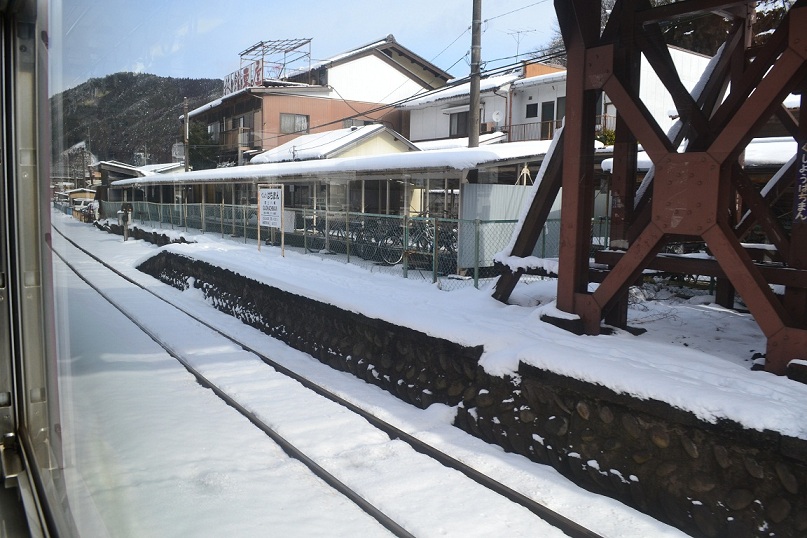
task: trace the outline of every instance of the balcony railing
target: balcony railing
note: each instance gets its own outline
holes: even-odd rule
[[[239,148],[251,148],[253,141],[253,133],[252,129],[243,127],[220,132],[220,141],[226,150],[236,150]]]
[[[511,125],[508,129],[508,141],[548,140],[552,138],[556,129],[562,125],[562,120],[554,120],[552,121],[527,123]],[[614,130],[616,120],[615,116],[605,115],[598,115],[595,129],[599,132],[605,129],[610,130]]]

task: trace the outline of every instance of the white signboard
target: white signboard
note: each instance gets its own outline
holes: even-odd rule
[[[226,95],[248,87],[263,85],[263,60],[256,60],[225,77],[224,82],[223,94]]]
[[[259,225],[267,227],[280,229],[282,226],[283,190],[281,186],[259,187]]]
[[[275,230],[280,230],[280,235],[281,255],[285,256],[285,236],[283,228],[284,221],[283,216],[284,209],[283,186],[275,184],[271,185],[258,185],[258,225],[257,229],[258,247],[259,251],[261,247],[261,227],[269,227],[271,232],[267,245],[270,241],[274,244],[276,235]]]

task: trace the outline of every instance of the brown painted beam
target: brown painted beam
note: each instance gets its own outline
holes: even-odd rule
[[[796,139],[800,138],[799,128],[799,124],[784,104],[775,110],[775,114],[787,132]]]
[[[783,176],[774,187],[769,189],[763,197],[764,204],[769,207],[776,203],[787,190],[792,186],[795,179],[796,162],[792,161],[783,166],[784,170],[780,170]],[[739,224],[735,227],[735,235],[741,239],[756,225],[757,221],[753,214],[749,214],[743,218]]]
[[[726,88],[731,65],[731,57],[736,49],[742,49],[742,24],[735,24],[730,31],[723,52],[706,83],[704,89],[697,100],[698,105],[707,116],[711,116],[721,101],[724,92]],[[648,180],[648,187],[641,194],[635,203],[635,218],[628,231],[627,235],[629,241],[635,239],[649,222],[651,214],[652,186],[652,180]],[[689,137],[691,129],[689,125],[685,124],[676,135],[671,143],[677,148],[685,137]],[[687,150],[692,151],[698,146],[697,136],[691,140]],[[711,140],[711,135],[701,139]]]
[[[705,14],[716,11],[730,9],[739,6],[745,5],[747,1],[705,0],[685,0],[643,10],[637,13],[637,21],[641,23],[645,23],[674,20],[678,18]]]
[[[731,228],[726,222],[721,221],[702,234],[709,248],[732,284],[743,299],[766,337],[770,337],[790,324],[790,317],[771,289],[759,270],[755,266],[750,257],[736,238]]]
[[[558,290],[557,303],[559,309],[574,313],[574,297],[577,292],[586,290],[588,283],[588,252],[590,245],[590,222],[593,211],[593,160],[595,111],[597,92],[585,89],[586,71],[586,49],[597,45],[600,33],[599,22],[601,1],[565,0],[555,0],[555,8],[567,51],[568,66],[567,77],[567,113],[565,122],[564,137],[561,219]]]
[[[755,91],[760,82],[777,59],[787,47],[789,38],[789,25],[785,23],[789,20],[790,12],[785,19],[769,38],[765,45],[759,50],[754,61],[750,63],[740,80],[734,81],[729,94],[711,117],[711,122],[715,133],[723,132],[728,122],[732,119],[751,93]],[[705,138],[694,145],[693,150],[700,151],[707,147],[712,141]]]
[[[601,310],[607,310],[610,306],[612,301],[623,291],[633,284],[655,257],[663,246],[664,233],[652,222],[631,245],[591,296]]]
[[[804,58],[788,49],[780,57],[752,93],[742,104],[709,146],[708,153],[721,163],[735,159],[751,139],[759,127],[764,124],[791,91],[807,74],[807,65]]]
[[[805,206],[807,202],[807,92],[807,80],[800,85],[801,94],[798,127],[796,139],[799,148],[794,166],[795,170],[794,179],[794,213],[792,217],[790,250],[788,260],[790,266],[799,269],[807,269],[807,210]],[[795,325],[803,329],[807,329],[807,290],[787,287],[785,291],[785,306],[793,317]]]
[[[772,213],[770,207],[738,163],[734,163],[731,176],[735,187],[757,222],[762,228],[768,238],[775,246],[783,259],[787,260],[790,252],[790,241],[786,232],[783,227]]]
[[[667,154],[676,151],[666,134],[661,129],[647,108],[641,101],[637,95],[633,95],[616,76],[611,76],[602,87],[621,114],[643,148],[653,162],[657,162]]]
[[[526,257],[532,254],[551,210],[553,204],[557,197],[562,182],[563,131],[561,129],[552,155],[544,170],[544,174],[536,188],[536,192],[510,254],[519,257]],[[519,273],[506,272],[501,274],[497,280],[493,298],[502,302],[507,302],[520,277]]]
[[[768,336],[765,367],[766,371],[779,375],[786,375],[788,372],[788,365],[792,359],[807,359],[807,330],[789,327],[785,327],[773,336]]]
[[[672,254],[659,254],[647,263],[646,269],[668,273],[687,275],[696,275],[714,278],[724,278],[728,276],[716,260],[712,258],[701,258]],[[803,269],[799,270],[768,264],[755,264],[756,268],[768,283],[794,287],[807,290],[807,270]],[[625,254],[621,251],[600,251],[595,254],[596,263],[614,267]]]
[[[610,248],[628,249],[630,245],[627,234],[629,225],[634,221],[634,212],[636,192],[636,175],[638,147],[636,137],[626,123],[618,109],[616,113],[615,138],[613,156],[613,165],[610,184],[611,217],[610,226]],[[635,34],[638,28],[634,23],[633,15],[637,9],[650,7],[650,0],[630,0],[616,3],[609,22],[614,18],[621,23],[614,25],[614,35],[613,70],[617,77],[630,85],[629,90],[634,95],[639,95],[641,76],[641,52],[635,45]],[[604,321],[610,326],[626,328],[628,319],[628,293],[626,291],[613,301],[613,307],[604,312]]]
[[[682,121],[699,135],[705,136],[709,134],[710,128],[708,120],[696,101],[683,84],[678,74],[667,46],[663,39],[661,30],[657,24],[652,24],[647,27],[645,32],[637,35],[637,42],[645,56],[662,83],[670,94],[675,104]]]

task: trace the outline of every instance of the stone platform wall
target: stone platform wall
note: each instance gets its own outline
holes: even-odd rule
[[[522,364],[517,378],[491,377],[477,365],[483,349],[471,348],[295,295],[196,260],[163,252],[144,263],[139,269],[182,290],[191,284],[202,290],[209,304],[341,371],[347,371],[420,408],[436,403],[459,407],[454,425],[472,434],[539,463],[550,465],[582,487],[617,499],[696,536],[767,536],[790,537],[807,536],[807,442],[773,433],[749,431],[734,422],[706,423],[663,402],[640,400],[597,386]]]

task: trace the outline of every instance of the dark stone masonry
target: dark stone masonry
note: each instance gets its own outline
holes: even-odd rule
[[[708,423],[660,401],[641,400],[595,385],[522,364],[516,378],[488,376],[478,365],[483,348],[471,348],[293,294],[197,260],[163,252],[144,262],[139,269],[181,290],[191,285],[202,290],[209,304],[341,371],[347,371],[422,409],[436,402],[458,407],[455,425],[471,434],[540,463],[550,465],[577,484],[593,492],[610,496],[697,537],[807,537],[807,442],[775,433],[751,431],[731,421]]]

